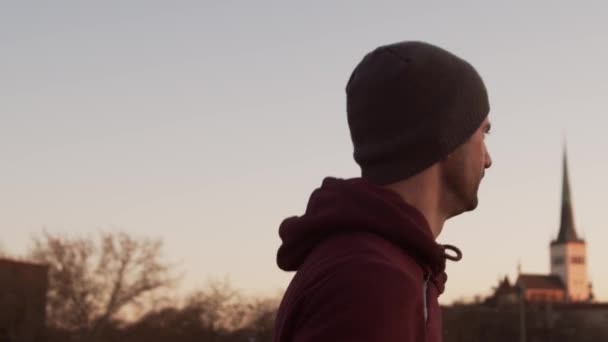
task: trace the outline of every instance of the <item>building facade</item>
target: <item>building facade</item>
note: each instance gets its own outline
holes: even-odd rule
[[[43,340],[46,316],[46,295],[48,287],[48,267],[41,265],[6,259],[0,259],[0,340],[15,342],[34,342]]]

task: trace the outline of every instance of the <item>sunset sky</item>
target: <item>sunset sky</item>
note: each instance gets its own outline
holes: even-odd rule
[[[506,274],[514,280],[519,259],[524,272],[549,273],[549,241],[556,237],[559,223],[563,143],[566,139],[576,224],[588,243],[588,266],[597,298],[608,301],[608,275],[601,260],[608,260],[606,216],[608,185],[608,61],[608,6],[602,3],[465,1],[442,4],[399,1],[264,1],[17,1],[0,3],[0,249],[20,257],[27,251],[31,236],[43,231],[87,235],[102,230],[123,230],[136,235],[164,239],[166,257],[181,267],[184,291],[203,285],[207,279],[228,276],[234,286],[252,294],[272,294],[286,287],[292,275],[278,270],[274,258],[280,242],[277,231],[282,218],[303,213],[310,192],[327,176],[358,177],[346,121],[344,87],[352,69],[366,53],[379,45],[404,40],[422,40],[444,47],[472,63],[484,79],[490,96],[492,129],[488,142],[494,163],[481,184],[479,209],[448,221],[438,241],[459,246],[465,257],[458,263],[448,263],[448,284],[442,303],[486,293]]]

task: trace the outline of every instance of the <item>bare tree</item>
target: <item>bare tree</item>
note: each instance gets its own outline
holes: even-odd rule
[[[49,286],[47,314],[49,324],[55,328],[64,329],[78,333],[84,341],[95,341],[122,314],[146,304],[143,300],[150,300],[150,296],[171,285],[175,280],[169,267],[162,259],[162,241],[134,237],[122,232],[115,233],[101,232],[98,240],[90,238],[58,236],[44,232],[40,237],[34,238],[34,244],[30,254],[32,259],[49,265]]]
[[[213,280],[209,281],[205,289],[197,291],[187,297],[185,301],[185,309],[198,309],[200,312],[200,320],[202,325],[207,329],[222,332],[231,331],[239,328],[245,324],[247,310],[245,302],[246,300],[237,290],[233,288],[228,280],[224,279],[223,281],[217,280]]]
[[[173,305],[151,312],[124,329],[124,336],[118,340],[124,341],[139,342],[172,341],[193,342],[197,341],[226,342],[246,341],[271,342],[274,321],[280,298],[265,298],[247,297],[231,286],[228,280],[211,280],[205,286],[186,297],[181,305]]]

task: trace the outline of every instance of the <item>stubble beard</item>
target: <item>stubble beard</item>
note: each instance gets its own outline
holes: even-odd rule
[[[445,184],[448,192],[448,196],[450,204],[449,217],[453,217],[465,212],[472,211],[477,208],[479,202],[478,197],[478,192],[483,174],[477,180],[473,181],[468,180],[462,175],[463,169],[455,168],[451,170],[446,170],[445,179]]]

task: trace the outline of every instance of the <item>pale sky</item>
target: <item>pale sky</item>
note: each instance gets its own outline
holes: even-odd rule
[[[549,241],[557,235],[560,209],[562,142],[567,135],[575,221],[588,243],[588,266],[597,297],[608,301],[608,275],[601,262],[608,259],[605,196],[608,191],[608,140],[605,136],[608,86],[607,8],[605,4],[482,1],[439,4],[398,1],[349,1],[96,1],[18,1],[0,3],[0,209],[0,245],[11,254],[22,255],[29,246],[30,236],[43,231],[91,235],[101,229],[118,230],[164,240],[168,259],[179,263],[185,291],[201,285],[209,278],[229,276],[234,286],[251,293],[269,294],[285,288],[292,275],[278,270],[274,258],[280,242],[277,231],[282,218],[303,213],[309,194],[326,176],[357,177],[346,120],[344,87],[351,71],[365,53],[379,45],[404,40],[423,40],[448,49],[472,63],[484,78],[490,95],[493,132],[488,141],[494,164],[482,182],[479,209],[449,221],[438,241],[459,246],[465,255],[460,263],[448,263],[448,285],[441,302],[487,293],[505,273],[515,278],[518,259],[526,272],[549,273]]]

